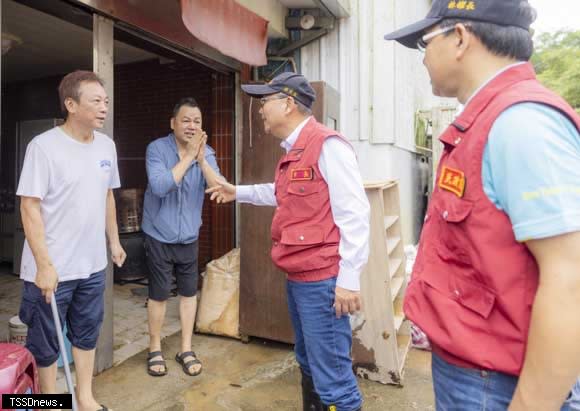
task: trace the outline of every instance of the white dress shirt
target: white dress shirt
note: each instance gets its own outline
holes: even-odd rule
[[[360,274],[368,260],[369,246],[370,207],[364,189],[355,153],[352,148],[341,139],[337,137],[325,139],[318,162],[320,171],[329,188],[330,202],[334,221],[340,231],[339,254],[341,258],[339,265],[339,271],[336,286],[353,291],[360,291]],[[266,206],[277,206],[274,183],[237,186],[236,191],[236,198],[237,202]],[[296,142],[303,128],[310,119],[310,116],[300,124],[281,145],[288,153]]]

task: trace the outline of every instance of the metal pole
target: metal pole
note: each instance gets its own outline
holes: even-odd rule
[[[70,370],[67,351],[65,346],[63,334],[57,307],[56,298],[54,292],[51,299],[51,306],[55,324],[60,351],[64,365],[65,375],[68,390],[72,397],[72,411],[78,411],[78,406],[76,400],[74,385],[73,385],[71,372]]]

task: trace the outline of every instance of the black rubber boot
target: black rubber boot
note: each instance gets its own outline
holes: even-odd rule
[[[329,409],[323,405],[318,395],[315,390],[312,378],[303,372],[302,373],[302,389],[303,407],[303,411],[325,411]]]
[[[319,396],[316,392],[313,382],[312,377],[308,375],[301,371],[302,377],[302,387],[303,407],[303,411],[329,411],[330,407],[323,404]],[[357,411],[361,411],[362,407],[357,410]]]

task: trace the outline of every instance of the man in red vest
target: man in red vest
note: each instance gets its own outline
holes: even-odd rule
[[[435,187],[426,216],[413,276],[407,291],[404,308],[407,316],[424,330],[433,344],[432,370],[437,410],[479,410],[544,411],[578,409],[578,399],[570,395],[570,389],[580,372],[580,117],[563,99],[539,84],[529,60],[534,48],[530,28],[536,13],[525,0],[434,0],[427,18],[384,37],[424,52],[424,63],[430,75],[434,94],[444,97],[456,97],[465,108],[440,138],[444,146]]]
[[[354,150],[344,137],[319,123],[312,116],[311,110],[316,94],[305,77],[294,73],[282,73],[266,85],[246,85],[241,87],[248,95],[260,98],[265,131],[282,140],[281,146],[287,151],[277,166],[275,183],[236,187],[225,182],[207,190],[217,202],[239,201],[259,205],[277,206],[271,226],[272,246],[271,254],[274,264],[287,274],[287,295],[290,314],[295,334],[295,353],[302,372],[303,408],[309,411],[349,411],[361,409],[362,400],[352,368],[351,351],[351,331],[349,316],[360,309],[360,273],[367,261],[368,251],[370,209],[364,190]]]

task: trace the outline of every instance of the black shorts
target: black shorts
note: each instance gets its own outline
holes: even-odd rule
[[[164,301],[168,299],[171,290],[173,274],[175,275],[177,286],[177,291],[180,296],[188,297],[192,297],[196,295],[198,286],[198,241],[188,244],[169,244],[163,243],[145,234],[145,245],[147,264],[150,272],[149,279],[149,298],[156,301]]]

